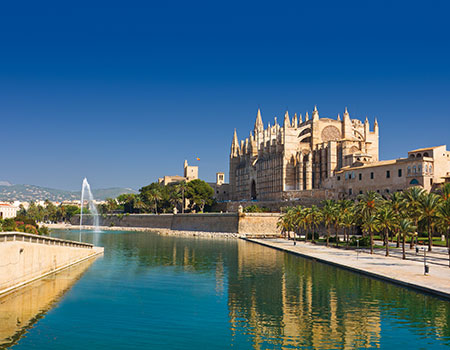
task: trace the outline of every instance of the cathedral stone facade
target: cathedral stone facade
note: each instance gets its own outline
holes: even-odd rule
[[[264,127],[260,110],[258,109],[255,125],[249,136],[243,140],[239,141],[235,130],[231,147],[230,162],[230,200],[246,200],[250,199],[265,200],[282,200],[305,196],[327,196],[325,183],[341,169],[358,163],[362,165],[378,162],[378,136],[379,128],[376,119],[371,132],[368,118],[363,122],[357,119],[352,120],[346,108],[342,117],[332,118],[320,118],[316,106],[310,118],[307,112],[304,118],[295,114],[291,119],[288,112],[285,113],[283,125],[278,124],[276,117],[272,126]]]

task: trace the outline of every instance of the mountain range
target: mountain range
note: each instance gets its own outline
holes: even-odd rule
[[[37,201],[44,200],[57,201],[76,200],[81,198],[81,191],[70,191],[25,184],[12,184],[6,181],[0,181],[0,201]],[[118,188],[94,189],[92,191],[95,200],[103,200],[107,198],[114,198],[121,194],[128,193],[136,193],[138,192],[130,188]]]

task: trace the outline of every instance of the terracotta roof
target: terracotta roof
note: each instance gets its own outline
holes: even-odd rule
[[[398,161],[396,160],[387,160],[385,161],[379,161],[375,163],[370,163],[360,166],[353,167],[349,166],[343,167],[340,171],[336,172],[339,173],[345,171],[349,171],[364,168],[368,168],[381,166],[394,164]]]
[[[410,151],[407,153],[416,152],[430,150],[438,148],[444,146],[445,148],[445,145],[440,145],[442,146],[437,146],[425,148],[422,148]]]

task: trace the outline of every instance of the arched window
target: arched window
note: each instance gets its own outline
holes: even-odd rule
[[[416,158],[421,158],[422,156],[419,152],[416,156]]]
[[[426,151],[423,155],[423,157],[429,157],[429,155]]]
[[[419,183],[417,179],[413,179],[410,181],[410,185],[418,185]]]
[[[431,175],[432,171],[432,165],[429,165],[429,172]]]
[[[410,154],[410,158],[415,158],[415,155],[414,154]]]
[[[416,166],[413,166],[413,172],[414,174],[418,172],[417,171]]]
[[[410,174],[411,174],[411,166],[408,166],[407,173]]]
[[[421,169],[421,165],[418,165],[418,173],[421,173],[422,167]]]

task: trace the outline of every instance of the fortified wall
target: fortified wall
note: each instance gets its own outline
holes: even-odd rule
[[[103,253],[103,248],[95,247],[91,244],[71,241],[25,233],[17,232],[4,232],[0,234],[0,254],[1,258],[0,271],[0,295],[7,293],[23,285],[87,259]]]
[[[117,227],[131,227],[155,229],[167,229],[181,231],[192,231],[215,232],[231,233],[260,236],[263,235],[276,235],[280,233],[277,224],[280,214],[276,213],[214,213],[192,214],[131,214],[127,215],[115,214],[100,216],[100,226]],[[92,216],[83,216],[83,222],[87,225],[92,225]],[[75,215],[71,220],[71,225],[79,225],[80,217]]]

